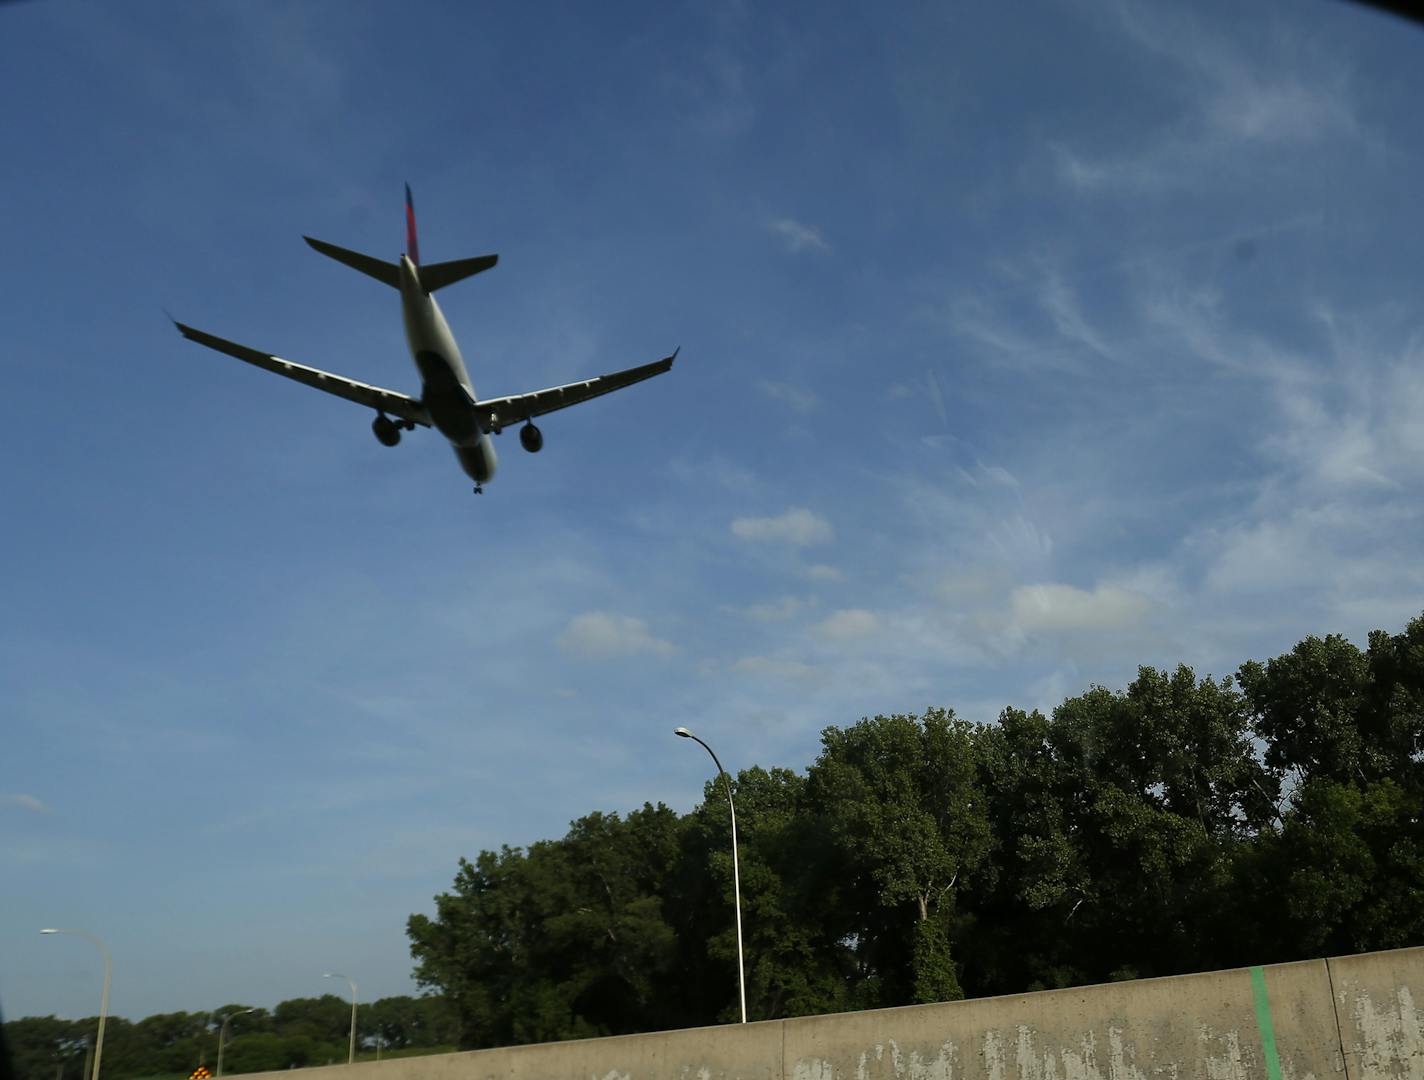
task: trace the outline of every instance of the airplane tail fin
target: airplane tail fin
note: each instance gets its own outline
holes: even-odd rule
[[[407,253],[413,263],[417,265],[420,283],[428,294],[448,285],[491,268],[497,263],[498,255],[490,255],[421,266],[418,251],[418,240],[415,214],[410,186],[405,183],[406,230],[407,234]]]
[[[420,264],[415,214],[410,186],[407,182],[405,186],[407,246],[407,253],[412,262],[416,265]]]
[[[412,197],[408,183],[406,189],[407,254],[416,266],[420,284],[427,294],[491,268],[497,263],[498,255],[488,255],[421,266],[419,262],[418,243]],[[317,251],[395,288],[400,289],[400,269],[394,264],[309,237],[304,237],[307,243]]]

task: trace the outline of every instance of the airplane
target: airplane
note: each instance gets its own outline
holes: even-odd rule
[[[299,364],[210,334],[173,320],[183,337],[253,365],[376,410],[372,430],[380,443],[391,448],[400,442],[402,430],[433,426],[449,441],[464,472],[474,481],[476,495],[495,474],[498,459],[490,436],[500,434],[504,428],[520,424],[520,444],[527,452],[536,453],[543,447],[543,435],[532,419],[670,371],[680,349],[661,360],[582,381],[522,394],[482,400],[477,397],[459,349],[433,293],[439,289],[496,266],[497,254],[426,265],[420,263],[413,201],[408,183],[405,188],[407,249],[394,264],[309,237],[303,238],[314,250],[399,290],[407,343],[423,384],[418,398]]]

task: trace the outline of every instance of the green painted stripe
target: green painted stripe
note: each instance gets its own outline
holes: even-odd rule
[[[1255,1012],[1263,1047],[1268,1080],[1281,1080],[1281,1071],[1274,1030],[1274,1025],[1266,985],[1263,966],[1250,967]]]

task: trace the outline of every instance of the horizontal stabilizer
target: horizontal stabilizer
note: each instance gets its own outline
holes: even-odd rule
[[[423,288],[428,294],[448,285],[496,266],[498,255],[488,255],[473,258],[418,266],[418,276]]]
[[[394,264],[309,237],[304,237],[307,243],[318,252],[345,264],[394,288],[400,289],[399,268]],[[420,274],[424,278],[424,268]]]

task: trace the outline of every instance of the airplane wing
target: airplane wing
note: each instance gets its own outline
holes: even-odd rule
[[[425,407],[419,400],[398,392],[373,386],[283,359],[206,333],[175,321],[175,325],[185,338],[264,369],[409,422],[429,427],[432,419]]]
[[[666,372],[671,368],[680,348],[669,356],[655,362],[582,381],[519,395],[479,401],[475,407],[485,412],[485,421],[496,429],[513,425],[617,390]]]

